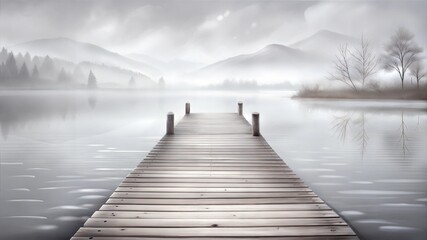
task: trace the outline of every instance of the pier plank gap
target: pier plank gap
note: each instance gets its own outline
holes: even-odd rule
[[[129,174],[101,208],[93,214],[75,234],[72,240],[113,240],[117,239],[128,240],[144,239],[148,240],[163,239],[296,239],[340,239],[359,239],[343,219],[317,196],[286,164],[269,145],[259,132],[259,125],[254,129],[243,116],[240,102],[238,113],[218,113],[214,114],[190,113],[189,104],[186,104],[186,114],[177,125],[173,127],[173,115],[168,114],[168,118],[167,133],[140,164]],[[256,115],[255,124],[259,124],[259,115]]]

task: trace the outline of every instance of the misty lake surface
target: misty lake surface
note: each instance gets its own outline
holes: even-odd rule
[[[173,110],[178,121],[184,114],[184,102],[192,102],[192,112],[236,112],[238,101],[244,101],[244,115],[248,120],[254,111],[260,112],[262,134],[273,148],[310,187],[345,219],[362,239],[406,239],[427,239],[427,103],[416,101],[381,101],[291,100],[292,92],[267,91],[229,92],[198,91],[190,92],[101,91],[88,92],[84,91],[5,91],[0,93],[0,211],[1,239],[69,239],[88,217],[102,205],[122,180],[144,157],[164,134],[166,113]]]

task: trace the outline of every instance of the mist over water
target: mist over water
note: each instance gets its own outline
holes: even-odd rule
[[[274,149],[297,174],[323,199],[343,217],[363,239],[425,239],[427,235],[427,148],[427,106],[426,102],[390,101],[337,101],[293,100],[289,98],[292,92],[266,91],[235,92],[231,91],[158,92],[130,91],[84,91],[78,92],[56,91],[11,91],[0,93],[0,124],[1,128],[0,147],[0,239],[69,239],[88,217],[102,205],[122,180],[143,158],[165,133],[166,112],[175,111],[177,121],[184,115],[184,102],[191,102],[192,112],[237,112],[237,101],[244,101],[244,115],[248,120],[252,111],[261,112],[261,132]]]

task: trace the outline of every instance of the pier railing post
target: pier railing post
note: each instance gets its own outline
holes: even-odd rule
[[[171,135],[174,134],[174,113],[170,112],[167,115],[167,120],[166,129],[167,127],[166,133],[167,135]]]
[[[239,116],[242,116],[243,114],[243,103],[242,102],[238,102],[238,112]]]
[[[185,113],[186,115],[190,114],[190,103],[186,103],[185,106]]]
[[[260,132],[259,119],[259,114],[258,112],[254,112],[252,115],[252,128],[253,136],[260,136]]]

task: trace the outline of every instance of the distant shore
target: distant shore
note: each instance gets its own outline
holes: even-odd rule
[[[427,86],[423,86],[419,88],[409,88],[405,89],[397,88],[389,88],[374,90],[361,90],[357,91],[344,89],[324,90],[306,88],[299,90],[293,98],[311,98],[334,99],[387,99],[410,100],[427,100]]]

